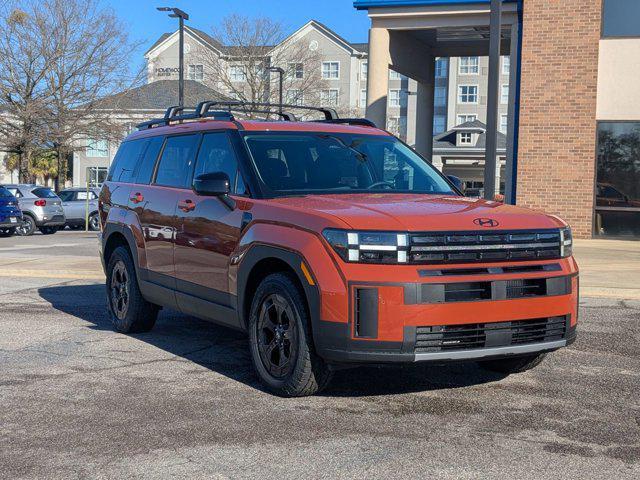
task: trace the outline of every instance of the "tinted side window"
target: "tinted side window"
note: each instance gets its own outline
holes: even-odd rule
[[[58,195],[61,200],[65,202],[73,201],[74,199],[74,191],[63,191],[58,194]]]
[[[232,190],[234,189],[238,168],[237,161],[228,137],[226,133],[212,133],[204,136],[197,160],[194,174],[194,178],[202,174],[209,173],[222,172],[226,173],[229,177]]]
[[[167,137],[156,175],[155,184],[165,186],[184,188],[188,187],[188,181],[197,145],[198,135],[186,135],[182,136]]]
[[[148,139],[130,140],[122,143],[113,161],[107,180],[117,182],[131,182],[133,179],[133,173],[139,160],[144,152]]]
[[[32,192],[36,197],[41,198],[57,198],[57,196],[51,189],[47,188],[37,188],[33,190],[32,191]]]
[[[148,142],[144,156],[138,167],[135,179],[135,183],[142,184],[149,184],[151,180],[158,155],[162,147],[164,137],[152,137]]]

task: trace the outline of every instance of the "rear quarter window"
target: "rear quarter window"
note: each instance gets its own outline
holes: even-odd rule
[[[13,197],[13,195],[9,190],[4,187],[0,187],[0,198],[9,198]]]
[[[37,188],[33,190],[32,189],[32,194],[39,198],[57,198],[57,195],[49,188]]]
[[[129,183],[134,181],[134,173],[138,164],[144,153],[149,139],[138,139],[123,142],[117,152],[115,156],[107,178],[108,181]]]

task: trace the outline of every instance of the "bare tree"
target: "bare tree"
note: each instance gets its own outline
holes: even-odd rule
[[[216,41],[215,48],[202,50],[200,55],[206,73],[214,80],[211,86],[241,101],[254,103],[267,101],[278,102],[278,75],[269,73],[267,67],[282,67],[286,72],[283,79],[284,102],[292,104],[315,103],[320,99],[320,91],[328,85],[320,74],[321,58],[318,51],[309,48],[308,42],[302,42],[293,37],[287,38],[285,28],[281,23],[268,18],[250,18],[235,14],[224,18],[218,28],[214,28],[213,37]]]
[[[95,0],[45,0],[40,6],[51,21],[51,36],[43,56],[54,59],[45,74],[46,88],[50,98],[47,104],[46,115],[49,139],[52,149],[56,152],[57,164],[56,189],[65,179],[66,161],[74,149],[83,147],[77,139],[92,136],[107,140],[120,139],[123,134],[123,126],[115,122],[113,117],[99,107],[101,98],[128,89],[140,79],[140,73],[132,76],[128,62],[138,45],[129,41],[127,29],[112,11],[100,8]]]
[[[31,170],[33,153],[44,140],[44,132],[43,109],[48,99],[48,93],[43,81],[52,61],[50,57],[43,55],[44,47],[49,30],[46,19],[42,14],[37,4],[29,4],[26,9],[19,8],[15,2],[6,2],[0,9],[0,144],[4,150],[13,152],[19,156],[18,167],[20,182],[34,181],[34,176]]]

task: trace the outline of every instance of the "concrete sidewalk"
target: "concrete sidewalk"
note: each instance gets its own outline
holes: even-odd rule
[[[47,278],[77,279],[103,281],[104,276],[98,255],[95,235],[71,232],[64,235],[55,234],[57,238],[41,236],[24,239],[20,237],[11,238],[11,243],[5,241],[0,247],[0,277]],[[640,300],[640,241],[590,240],[574,240],[574,254],[580,268],[581,296]]]
[[[617,298],[640,300],[640,241],[592,240],[574,240],[574,255],[580,269],[580,292],[581,296]]]

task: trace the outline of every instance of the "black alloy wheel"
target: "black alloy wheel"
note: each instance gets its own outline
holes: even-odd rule
[[[112,269],[110,287],[110,301],[113,314],[120,320],[125,320],[129,306],[130,290],[130,279],[125,265],[123,261],[119,260]]]
[[[261,306],[257,324],[258,334],[258,348],[263,366],[273,377],[281,379],[289,375],[295,364],[298,340],[297,324],[293,312],[285,299],[280,294],[271,294],[264,299]]]

